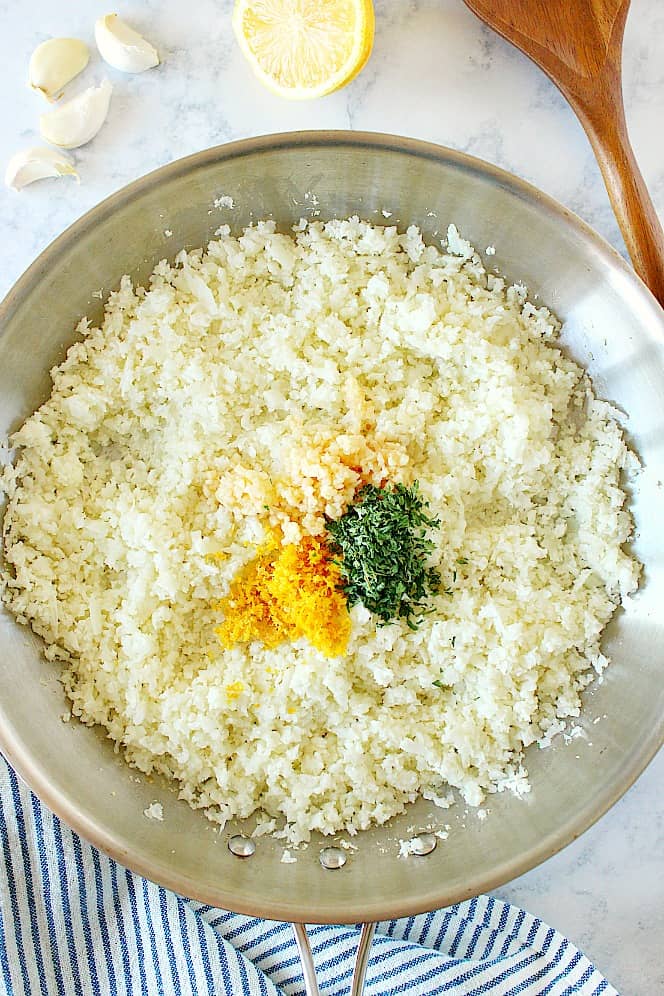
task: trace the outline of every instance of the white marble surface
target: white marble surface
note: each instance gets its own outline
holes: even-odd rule
[[[125,77],[104,66],[96,55],[84,75],[71,86],[72,93],[107,75],[116,86],[106,127],[91,144],[73,153],[83,179],[80,188],[67,180],[44,182],[20,194],[0,191],[1,295],[47,243],[90,207],[127,182],[168,161],[218,143],[255,134],[306,128],[353,128],[406,134],[468,151],[523,176],[573,209],[622,250],[622,243],[597,168],[582,129],[557,91],[531,63],[482,26],[458,0],[378,0],[375,51],[363,74],[345,90],[312,104],[289,104],[264,91],[251,76],[231,36],[229,0],[137,0],[118,9],[163,52],[163,66],[140,77]],[[499,895],[544,918],[578,943],[625,996],[653,996],[664,991],[664,902],[664,801],[661,794],[664,757],[660,755],[626,796],[594,827],[557,857],[500,890]],[[37,117],[46,107],[24,84],[30,51],[48,35],[75,35],[93,44],[93,18],[109,10],[100,0],[60,4],[45,0],[0,0],[0,67],[4,107],[0,129],[0,161],[5,162],[18,147],[38,143]],[[664,215],[664,5],[661,0],[633,0],[625,37],[624,86],[632,142],[659,212]]]

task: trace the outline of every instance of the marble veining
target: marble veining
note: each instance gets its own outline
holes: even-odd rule
[[[93,20],[110,8],[99,0],[81,4],[55,4],[45,0],[0,0],[0,61],[4,104],[0,140],[0,163],[21,147],[39,143],[38,115],[47,109],[44,101],[25,86],[29,55],[36,45],[50,35],[72,35],[86,39],[94,53],[88,68],[71,86],[72,94],[107,76],[115,86],[108,122],[94,141],[72,154],[81,174],[81,187],[67,180],[43,182],[21,193],[0,190],[1,296],[42,248],[80,215],[127,182],[167,162],[209,146],[255,134],[310,128],[349,128],[398,133],[454,147],[490,161],[525,178],[577,212],[623,253],[624,247],[589,144],[573,113],[543,73],[479,22],[459,0],[376,0],[377,29],[373,56],[363,73],[347,88],[313,104],[288,103],[266,92],[250,73],[231,36],[231,0],[147,0],[124,4],[117,10],[159,47],[164,65],[141,76],[127,77],[104,65],[94,50]],[[609,814],[566,850],[497,892],[500,897],[524,906],[567,934],[626,996],[649,996],[664,991],[662,882],[664,878],[664,756],[660,756]],[[661,0],[633,0],[625,37],[624,84],[626,111],[633,145],[660,215],[664,215],[664,5]]]

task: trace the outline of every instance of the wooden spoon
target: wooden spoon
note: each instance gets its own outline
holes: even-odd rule
[[[564,94],[582,123],[595,152],[617,220],[636,271],[660,302],[664,306],[664,234],[636,161],[627,133],[623,102],[621,68],[623,35],[630,0],[465,0],[466,5],[480,18],[539,65]]]

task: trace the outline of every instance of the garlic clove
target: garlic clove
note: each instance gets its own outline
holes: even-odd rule
[[[109,80],[105,80],[97,87],[90,87],[74,98],[61,105],[51,112],[40,116],[40,131],[43,138],[54,145],[69,149],[76,148],[89,142],[99,131],[108,113],[112,89]]]
[[[138,33],[121,20],[117,14],[110,14],[99,18],[95,24],[95,39],[100,53],[105,61],[118,70],[129,73],[139,73],[159,65],[160,61],[157,50]]]
[[[44,147],[34,147],[19,151],[10,160],[5,171],[5,184],[18,192],[25,186],[39,179],[69,175],[73,176],[78,182],[79,177],[69,157],[64,153],[55,149]]]
[[[85,68],[89,60],[89,51],[84,42],[74,38],[51,38],[38,46],[32,54],[29,65],[29,85],[35,90],[41,93],[50,101],[57,100],[68,83]]]

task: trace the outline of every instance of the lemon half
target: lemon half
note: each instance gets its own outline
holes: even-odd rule
[[[366,64],[372,49],[374,34],[374,13],[372,0],[236,0],[233,17],[233,26],[241,49],[258,78],[273,92],[290,99],[309,99],[329,94],[351,81]]]

